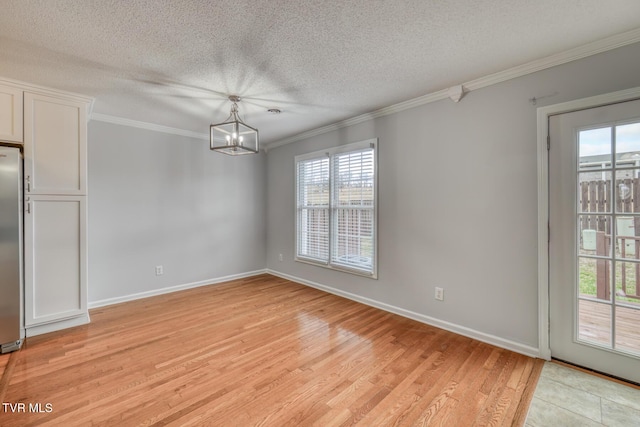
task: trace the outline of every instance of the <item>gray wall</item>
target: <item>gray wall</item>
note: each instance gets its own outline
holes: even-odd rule
[[[232,157],[209,151],[207,141],[91,120],[89,126],[88,170],[89,174],[89,303],[96,302],[249,272],[265,268],[265,155]],[[164,276],[155,276],[155,265],[164,265]]]
[[[267,268],[396,307],[532,347],[537,347],[537,197],[536,109],[527,99],[554,94],[537,102],[539,107],[640,85],[640,44],[635,44],[472,92],[457,104],[446,99],[270,150],[267,155],[232,158],[208,151],[207,141],[95,121],[89,123],[89,303],[101,302]],[[379,138],[379,280],[373,280],[294,261],[294,155],[370,138]],[[445,288],[445,302],[434,301],[434,286]],[[166,274],[157,277],[153,267],[163,265]],[[277,261],[281,252],[285,261]]]
[[[339,290],[517,343],[537,348],[537,161],[536,108],[527,100],[539,97],[538,107],[633,87],[640,86],[640,43],[549,69],[469,93],[459,104],[443,100],[273,149],[267,154],[267,265],[269,269]],[[379,138],[379,280],[373,280],[294,261],[294,155],[369,138]],[[440,302],[433,299],[435,285],[445,287],[445,300]],[[284,254],[284,261],[277,260],[280,253]]]

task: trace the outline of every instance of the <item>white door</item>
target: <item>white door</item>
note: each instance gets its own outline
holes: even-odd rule
[[[552,357],[640,383],[640,100],[550,116],[549,121],[550,142],[549,161],[549,274],[550,344]]]

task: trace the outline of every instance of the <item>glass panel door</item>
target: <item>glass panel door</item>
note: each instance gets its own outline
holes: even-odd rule
[[[640,120],[627,123],[615,123],[591,128],[577,129],[576,139],[578,146],[577,188],[578,260],[578,305],[577,328],[579,341],[614,350],[640,355],[640,339],[633,330],[640,328],[640,293],[635,280],[640,276],[640,215]],[[636,328],[630,327],[635,322]]]
[[[640,253],[640,100],[557,115],[550,118],[551,149],[549,154],[550,258],[550,340],[552,357],[564,360],[617,376],[640,382]]]

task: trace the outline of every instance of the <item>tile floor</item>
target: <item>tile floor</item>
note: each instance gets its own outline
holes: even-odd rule
[[[574,426],[584,427],[595,426],[640,426],[640,389],[630,387],[551,362],[546,362],[544,366],[533,397],[525,423],[525,427]]]

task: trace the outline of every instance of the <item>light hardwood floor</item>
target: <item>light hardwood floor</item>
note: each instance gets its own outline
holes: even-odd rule
[[[418,425],[470,426],[475,425],[522,425],[543,362],[266,274],[220,285],[209,286],[92,310],[91,324],[27,339],[22,351],[0,357],[0,399],[8,404],[24,403],[27,411],[16,413],[0,408],[0,426],[148,425],[213,426],[300,426],[305,425],[334,426],[358,424],[365,426]],[[40,413],[29,412],[29,405],[39,404]]]

